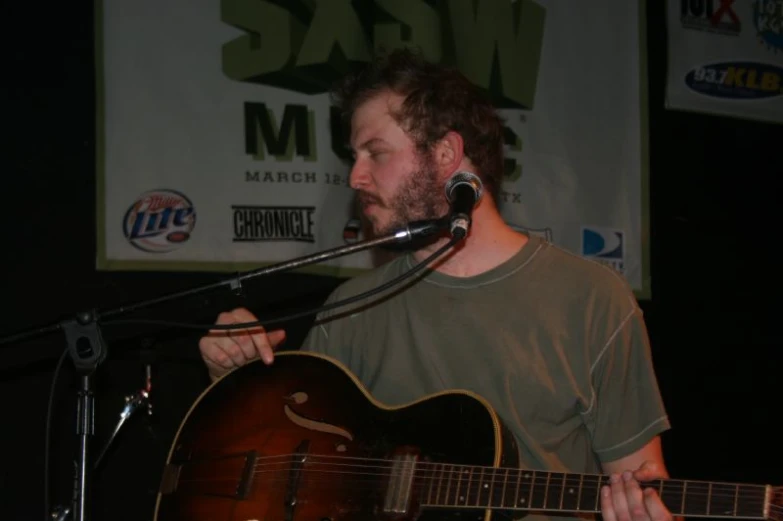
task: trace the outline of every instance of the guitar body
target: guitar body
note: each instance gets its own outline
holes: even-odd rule
[[[482,398],[464,391],[443,392],[400,407],[388,407],[374,400],[351,373],[330,358],[308,352],[279,353],[270,367],[259,361],[244,365],[210,386],[195,402],[180,426],[167,460],[155,510],[155,521],[328,521],[483,519],[488,521],[492,512],[486,509],[426,508],[438,496],[451,493],[458,504],[459,489],[453,468],[442,464],[518,468],[518,451],[512,437],[488,404]]]

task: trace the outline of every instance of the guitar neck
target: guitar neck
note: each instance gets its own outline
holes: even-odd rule
[[[435,464],[421,476],[421,504],[428,507],[459,507],[580,513],[599,513],[601,509],[600,490],[608,481],[608,476],[598,475],[442,464]],[[667,479],[648,482],[644,486],[655,488],[672,515],[690,517],[768,519],[769,486],[686,480]]]

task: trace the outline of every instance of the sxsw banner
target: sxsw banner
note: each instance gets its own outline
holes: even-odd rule
[[[669,48],[666,108],[769,122],[783,123],[783,0],[667,0],[667,17]]]
[[[602,262],[624,275],[640,296],[649,291],[648,265],[646,124],[641,9],[636,1],[557,2],[541,0],[318,0],[170,0],[162,2],[103,0],[98,7],[98,269],[235,271],[256,268],[337,247],[364,238],[348,179],[350,160],[345,134],[332,116],[328,87],[347,70],[368,60],[378,48],[417,47],[432,60],[454,65],[491,95],[506,124],[506,173],[499,204],[510,226],[539,235],[574,254]],[[329,261],[308,270],[338,276],[353,276],[377,262],[376,252],[367,251]]]

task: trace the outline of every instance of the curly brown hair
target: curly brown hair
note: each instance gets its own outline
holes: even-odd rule
[[[393,117],[411,137],[420,152],[425,153],[450,130],[459,133],[464,141],[464,153],[474,164],[487,192],[496,200],[504,173],[503,147],[504,143],[504,129],[502,120],[489,98],[457,69],[427,61],[419,52],[404,48],[380,54],[366,66],[345,76],[332,90],[333,101],[342,114],[344,124],[349,124],[353,112],[362,104],[381,92],[390,91],[405,97],[402,107]]]

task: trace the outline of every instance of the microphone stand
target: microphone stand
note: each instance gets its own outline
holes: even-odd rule
[[[81,380],[77,398],[76,432],[79,444],[74,503],[74,521],[88,521],[91,478],[89,440],[94,434],[94,400],[93,375],[107,355],[108,350],[98,323],[102,319],[113,317],[165,302],[196,295],[225,286],[235,291],[240,290],[244,280],[284,272],[384,245],[405,243],[417,238],[433,235],[448,227],[448,219],[442,218],[412,222],[405,228],[374,239],[366,239],[350,245],[341,246],[246,272],[230,279],[101,312],[94,310],[77,313],[74,318],[35,328],[0,339],[0,345],[19,341],[59,330],[63,331],[66,338],[68,354],[72,360]]]

